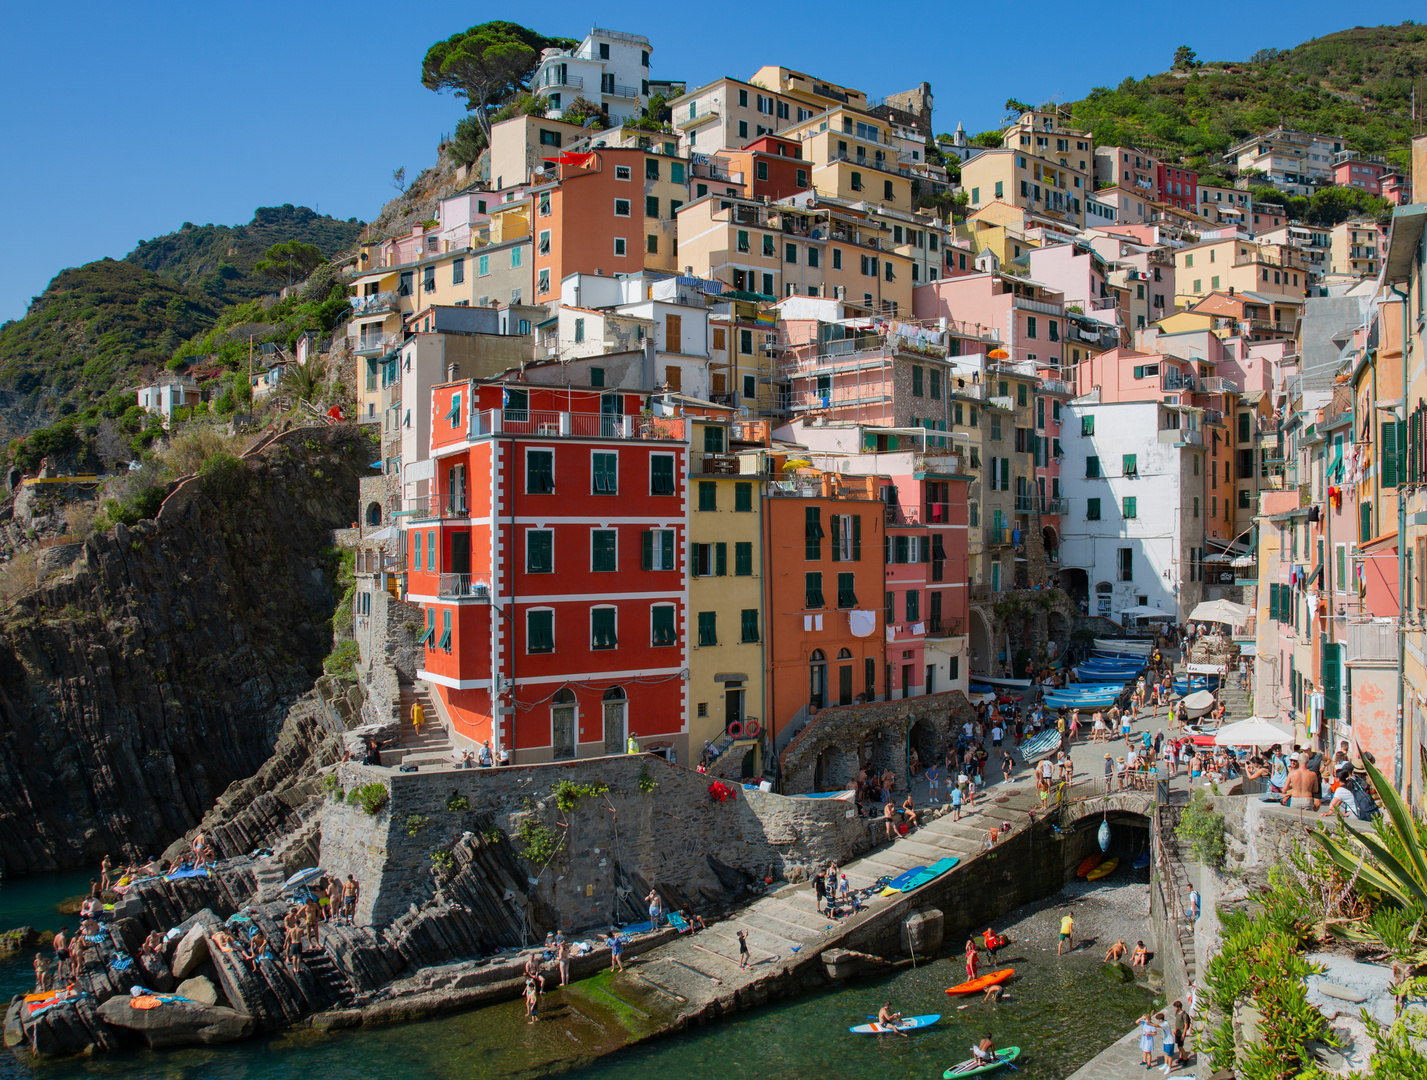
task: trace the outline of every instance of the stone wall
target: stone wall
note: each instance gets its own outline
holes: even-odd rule
[[[323,807],[321,865],[335,874],[353,874],[363,887],[360,920],[382,926],[435,894],[432,853],[449,851],[466,834],[490,836],[495,829],[519,852],[522,821],[551,830],[561,843],[549,866],[522,864],[538,883],[528,889],[533,927],[576,931],[647,918],[645,898],[652,887],[674,906],[717,910],[732,901],[755,879],[802,880],[819,864],[847,859],[870,848],[869,830],[846,803],[797,799],[739,788],[731,802],[716,802],[707,791],[712,778],[647,755],[622,755],[564,763],[471,770],[450,769],[406,774],[344,762],[337,771],[344,791],[377,782],[389,789],[389,803],[376,815],[332,798]],[[583,798],[569,813],[558,811],[552,789],[559,782],[609,785],[608,794]],[[639,790],[641,773],[659,786],[653,797]],[[452,797],[466,799],[466,809],[447,809]]]
[[[813,717],[780,754],[783,793],[792,794],[844,789],[862,765],[869,762],[878,772],[890,769],[897,778],[897,790],[906,791],[909,738],[924,763],[943,755],[961,725],[975,712],[960,690],[937,694],[826,708]]]

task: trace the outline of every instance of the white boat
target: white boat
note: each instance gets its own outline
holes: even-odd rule
[[[1031,679],[1024,679],[1002,678],[972,673],[969,677],[969,681],[1001,688],[1017,690],[1028,690],[1031,685]]]
[[[1213,693],[1207,690],[1200,690],[1183,698],[1182,703],[1189,719],[1194,720],[1212,711],[1215,705],[1215,698]]]
[[[1154,651],[1155,646],[1153,641],[1143,641],[1132,639],[1110,639],[1094,638],[1094,649],[1107,652],[1148,656]]]

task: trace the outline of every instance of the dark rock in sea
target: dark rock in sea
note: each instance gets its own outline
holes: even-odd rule
[[[190,1002],[166,1001],[159,1008],[141,1009],[133,1007],[133,999],[125,995],[110,999],[98,1008],[98,1015],[106,1024],[138,1033],[151,1048],[222,1044],[246,1037],[254,1031],[254,1019],[229,1008]]]

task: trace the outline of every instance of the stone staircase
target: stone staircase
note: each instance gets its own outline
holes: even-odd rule
[[[401,683],[399,709],[401,746],[405,753],[402,764],[425,765],[450,764],[453,747],[449,734],[443,726],[426,683]],[[418,736],[411,721],[411,710],[417,703],[421,704],[425,717],[422,733]]]

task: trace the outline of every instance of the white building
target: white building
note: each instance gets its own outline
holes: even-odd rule
[[[187,376],[164,376],[157,383],[137,388],[137,404],[146,411],[162,415],[167,421],[175,409],[195,407],[201,400],[201,393],[195,381]]]
[[[648,103],[651,44],[646,37],[612,30],[594,28],[574,50],[546,49],[530,83],[532,93],[545,96],[549,102],[548,116],[557,120],[576,98],[582,97],[603,107],[615,123],[640,116]]]
[[[1060,584],[1087,604],[1089,615],[1121,620],[1124,610],[1137,607],[1161,608],[1182,622],[1204,595],[1204,441],[1198,412],[1156,400],[1101,403],[1095,393],[1070,401],[1062,431],[1061,487],[1068,501],[1068,512],[1062,519]]]

